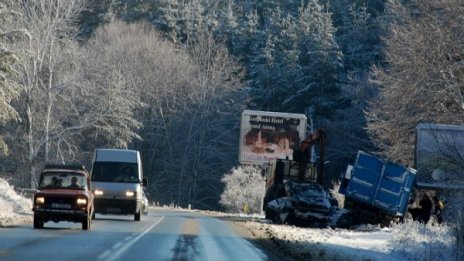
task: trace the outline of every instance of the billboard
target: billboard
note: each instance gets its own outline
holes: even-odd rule
[[[434,124],[422,123],[416,126],[416,140],[415,167],[417,170],[417,184],[419,187],[456,188],[464,186],[464,125],[456,125]]]
[[[239,158],[240,163],[245,164],[263,164],[278,159],[287,159],[292,160],[293,156],[293,151],[299,147],[300,143],[306,136],[306,127],[307,119],[304,114],[297,114],[276,112],[258,111],[246,110],[242,112],[241,120]]]

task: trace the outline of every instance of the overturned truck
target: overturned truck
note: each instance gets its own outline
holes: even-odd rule
[[[400,220],[404,218],[408,209],[409,199],[415,185],[416,177],[416,170],[380,158],[359,150],[354,165],[349,165],[346,172],[342,178],[339,193],[345,194],[344,208],[350,211],[351,224],[367,223],[374,224],[383,223],[386,225],[393,220]]]

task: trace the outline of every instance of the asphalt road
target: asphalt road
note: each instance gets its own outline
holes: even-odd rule
[[[33,229],[32,224],[26,224],[9,228],[0,228],[0,260],[4,261],[15,260],[47,261],[54,260],[88,260],[105,261],[128,260],[222,260],[267,260],[272,259],[263,251],[250,242],[236,235],[226,223],[215,218],[205,216],[195,212],[183,211],[174,211],[155,209],[150,209],[149,214],[142,216],[142,221],[138,222],[133,221],[133,216],[115,216],[97,215],[97,219],[93,221],[92,229],[87,231],[81,230],[81,223],[58,222],[60,223],[46,222],[44,229]]]

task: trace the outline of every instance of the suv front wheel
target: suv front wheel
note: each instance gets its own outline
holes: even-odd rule
[[[85,230],[89,230],[91,227],[92,220],[92,216],[93,215],[90,214],[86,215],[86,216],[82,222],[82,229]]]
[[[44,221],[41,220],[41,219],[34,215],[33,223],[33,227],[36,229],[40,229],[44,227]]]

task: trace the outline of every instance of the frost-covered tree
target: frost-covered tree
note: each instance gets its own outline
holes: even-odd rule
[[[327,130],[329,138],[327,149],[327,156],[331,163],[327,166],[328,170],[336,176],[345,170],[346,166],[354,161],[358,150],[371,151],[375,148],[370,141],[365,127],[367,123],[365,112],[369,100],[376,96],[378,89],[368,79],[371,66],[382,64],[382,45],[380,38],[385,26],[384,21],[388,20],[388,14],[383,14],[383,1],[371,0],[361,0],[357,1],[347,0],[328,0],[329,10],[334,13],[333,17],[334,25],[337,29],[336,34],[336,40],[343,54],[343,73],[340,80],[341,96],[345,98],[348,106],[342,110],[338,110],[329,122],[324,125]]]
[[[388,12],[396,16],[392,23],[389,33],[383,40],[386,46],[385,53],[385,66],[376,68],[373,81],[381,87],[380,95],[371,104],[371,108],[368,113],[368,128],[376,144],[383,154],[390,159],[414,166],[415,132],[416,125],[421,122],[430,123],[463,124],[464,120],[462,116],[464,108],[463,90],[464,74],[463,60],[464,40],[463,18],[464,2],[457,0],[416,0],[407,2],[403,5],[395,1],[389,1]],[[455,202],[462,202],[462,194],[455,191],[445,192],[448,197],[449,211],[457,215],[449,221],[456,227],[456,236],[460,253],[456,260],[461,260],[464,247],[462,240],[462,204]]]
[[[198,131],[189,124],[192,118],[184,113],[193,107],[191,99],[196,96],[195,90],[198,85],[198,71],[187,53],[165,39],[149,23],[127,23],[120,21],[114,21],[96,31],[95,36],[85,47],[89,57],[94,57],[98,59],[86,59],[89,65],[88,76],[90,83],[101,92],[102,110],[108,112],[107,117],[113,122],[120,122],[124,130],[121,134],[113,132],[111,126],[103,125],[97,126],[96,132],[99,136],[112,137],[107,143],[114,144],[115,138],[128,137],[141,137],[128,145],[140,150],[143,158],[145,173],[150,182],[150,196],[164,204],[177,203],[179,188],[182,195],[187,195],[181,183],[186,182],[185,175],[193,173],[184,159],[188,141],[188,131]],[[115,92],[123,94],[122,100],[104,101],[108,97],[116,97]],[[136,132],[129,124],[141,123],[143,127]],[[116,104],[125,104],[122,110],[114,110]],[[118,118],[129,120],[126,124]]]
[[[16,82],[11,79],[15,72],[14,64],[18,58],[18,54],[8,47],[12,43],[18,40],[18,37],[21,38],[27,37],[27,34],[20,29],[22,28],[5,28],[5,24],[9,23],[13,19],[15,19],[16,14],[8,8],[9,0],[0,1],[0,127],[10,120],[18,119],[18,114],[16,110],[12,105],[11,102],[19,97],[20,88]],[[8,153],[8,147],[0,135],[0,152],[4,153]]]
[[[305,5],[301,5],[296,16],[282,12],[278,10],[265,18],[266,24],[259,34],[261,38],[255,43],[248,67],[248,72],[256,105],[265,110],[304,113],[310,106],[315,109],[316,117],[321,118],[330,116],[336,108],[344,105],[339,96],[339,76],[342,67],[341,54],[335,41],[334,29],[331,20],[331,14],[327,12],[315,1],[310,1]]]
[[[332,24],[332,15],[315,1],[309,1],[308,5],[300,8],[298,23],[298,34],[303,36],[298,40],[299,60],[300,67],[299,72],[301,78],[296,78],[296,82],[300,87],[298,91],[291,96],[287,97],[286,102],[291,103],[295,111],[299,108],[307,108],[309,105],[315,108],[316,117],[323,117],[327,118],[337,109],[346,107],[344,100],[340,94],[340,79],[343,66],[342,61],[342,54],[335,40],[335,29]]]
[[[124,64],[118,60],[105,59],[108,52],[112,52],[113,56],[119,56],[124,49],[105,49],[104,45],[93,45],[94,49],[87,49],[88,45],[79,46],[76,40],[77,32],[77,17],[83,7],[84,1],[80,0],[67,1],[43,0],[39,1],[15,1],[8,7],[20,16],[6,25],[10,28],[22,28],[28,37],[9,45],[20,55],[15,65],[16,73],[12,79],[21,87],[21,95],[14,105],[22,119],[21,124],[8,124],[8,142],[15,143],[15,150],[9,158],[12,163],[7,168],[16,172],[23,186],[29,185],[34,186],[36,170],[48,162],[65,162],[78,161],[83,162],[90,159],[94,146],[103,144],[108,146],[127,147],[132,140],[139,137],[135,131],[141,125],[133,116],[133,111],[142,105],[133,93],[133,88],[127,87],[138,86],[125,75],[128,70],[116,66]],[[30,181],[25,180],[24,168],[30,168]]]
[[[162,0],[161,6],[162,18],[157,22],[157,26],[163,30],[168,35],[170,40],[178,44],[186,44],[187,41],[194,41],[197,36],[203,32],[211,32],[216,31],[219,26],[218,19],[219,11],[222,6],[226,4],[221,1],[207,0],[191,0],[187,1],[177,0]]]
[[[261,213],[262,208],[261,204],[264,196],[265,182],[262,176],[260,167],[244,165],[246,166],[240,166],[233,169],[220,180],[226,185],[224,191],[221,195],[220,203],[227,211],[236,213],[245,211],[249,213]]]
[[[464,121],[461,115],[464,109],[463,87],[464,73],[462,61],[464,46],[463,16],[464,6],[461,1],[449,0],[440,0],[426,1],[418,0],[409,2],[404,6],[393,0],[389,7],[390,13],[398,15],[393,22],[389,33],[383,40],[386,46],[385,53],[386,63],[384,67],[376,67],[374,82],[381,87],[381,92],[378,98],[372,101],[372,106],[368,114],[369,121],[368,128],[376,144],[386,157],[392,160],[400,160],[409,165],[414,164],[415,127],[419,122],[458,124],[462,124]]]
[[[382,63],[381,56],[382,45],[380,38],[384,29],[384,21],[388,18],[388,14],[383,14],[383,6],[379,3],[375,4],[368,0],[357,1],[345,0],[341,0],[330,1],[330,10],[334,13],[333,17],[334,25],[337,29],[336,36],[337,41],[343,53],[344,66],[345,72],[356,71],[368,71],[372,65],[377,65]],[[377,1],[375,2],[382,2],[385,0]]]
[[[86,0],[86,8],[82,11],[79,19],[80,27],[80,36],[83,38],[89,38],[95,30],[99,27],[107,24],[114,20],[120,20],[128,22],[148,21],[155,24],[159,24],[159,21],[162,14],[160,10],[164,1],[165,0]]]
[[[4,42],[8,49],[16,53],[18,58],[14,64],[15,75],[10,79],[16,82],[21,90],[21,94],[15,107],[22,119],[21,128],[12,130],[15,142],[20,144],[15,153],[19,157],[18,162],[23,160],[23,165],[30,168],[30,186],[35,184],[35,167],[41,162],[49,161],[51,147],[53,142],[62,141],[66,134],[73,132],[74,128],[64,127],[60,121],[65,113],[60,108],[68,108],[66,90],[73,87],[77,69],[73,63],[73,43],[76,30],[75,22],[79,13],[83,6],[83,0],[74,0],[65,2],[54,0],[27,1],[8,1],[6,7],[15,14],[14,18],[4,23],[4,30],[8,31],[21,30],[26,37],[18,38],[13,42]],[[40,154],[41,160],[37,160]],[[25,173],[24,169],[20,172]]]
[[[150,44],[133,35],[140,30],[144,31],[144,25],[135,24],[130,25],[120,21],[115,21],[107,25],[100,27],[82,48],[82,76],[83,80],[81,84],[84,90],[90,90],[82,94],[88,98],[82,101],[82,107],[91,112],[89,115],[95,119],[89,130],[90,134],[97,138],[99,146],[110,146],[126,148],[135,140],[142,138],[137,131],[142,126],[141,122],[136,116],[136,111],[145,105],[140,97],[142,87],[147,84],[148,71],[153,68],[146,68],[150,61],[146,55],[145,50],[140,50],[139,45],[146,47]],[[147,24],[145,28],[151,28]]]
[[[183,201],[187,201],[196,206],[208,207],[214,204],[209,198],[219,196],[220,192],[219,179],[237,160],[238,127],[237,122],[242,109],[242,105],[246,98],[246,93],[241,88],[241,68],[229,54],[224,44],[215,40],[211,33],[201,33],[195,37],[195,41],[189,41],[189,54],[194,64],[198,69],[198,86],[190,91],[192,96],[191,107],[184,112],[185,121],[191,129],[185,137],[188,146],[183,147],[183,155],[188,155],[189,161],[182,164],[189,167],[182,169],[188,173],[185,188],[190,188],[190,193],[180,193],[180,198],[185,197]]]
[[[135,133],[141,137],[129,145],[141,150],[145,162],[144,167],[150,182],[150,196],[163,204],[174,204],[185,207],[189,204],[194,207],[206,209],[217,207],[219,196],[222,191],[220,177],[237,162],[238,138],[238,124],[243,98],[240,80],[241,69],[229,55],[227,50],[221,42],[216,42],[212,36],[206,32],[187,42],[189,49],[181,49],[161,36],[153,26],[147,23],[127,24],[123,22],[114,22],[97,30],[95,36],[85,47],[86,53],[95,59],[87,59],[86,74],[84,85],[89,84],[100,91],[99,98],[92,100],[101,102],[102,111],[107,111],[112,123],[117,120],[121,125],[126,124],[125,132],[115,132],[108,125],[97,125],[96,134],[109,138],[128,138],[130,119],[141,123],[143,127]],[[125,93],[124,99],[111,101],[113,92]],[[125,104],[123,110],[110,112],[116,103]],[[132,105],[142,105],[131,114]]]

